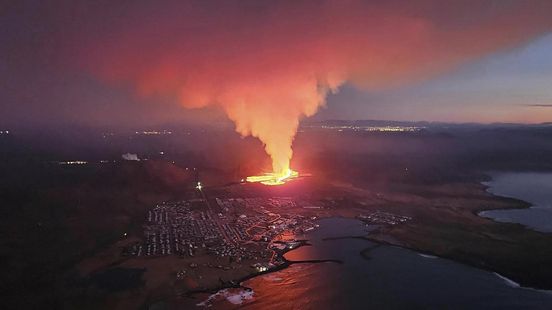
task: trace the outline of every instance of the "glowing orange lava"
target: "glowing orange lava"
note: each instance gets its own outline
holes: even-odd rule
[[[247,182],[260,182],[261,184],[273,186],[276,185],[280,185],[284,184],[289,181],[298,177],[299,177],[299,173],[288,168],[284,171],[280,173],[273,172],[271,173],[266,173],[262,175],[256,176],[250,176],[246,178]]]

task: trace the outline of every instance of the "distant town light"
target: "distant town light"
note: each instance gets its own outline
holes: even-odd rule
[[[345,125],[336,125],[338,126],[330,125],[323,125],[319,128],[330,130],[337,130],[338,132],[347,131],[357,131],[380,132],[417,132],[427,128],[422,126],[393,126],[389,125],[385,126],[367,126]],[[315,128],[318,126],[311,126],[310,127]]]
[[[58,162],[58,164],[63,165],[83,165],[89,163],[86,161],[60,161],[62,162]]]
[[[168,135],[172,134],[172,131],[166,130],[156,131],[158,130],[155,130],[151,131],[136,131],[135,134],[138,135]]]

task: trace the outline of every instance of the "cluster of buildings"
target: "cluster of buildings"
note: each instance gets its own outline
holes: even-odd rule
[[[274,240],[284,234],[298,234],[312,229],[316,226],[311,219],[298,214],[292,210],[299,207],[298,203],[291,198],[214,198],[215,203],[207,204],[206,200],[198,199],[158,204],[147,212],[144,226],[144,238],[142,242],[137,242],[126,249],[127,254],[138,256],[150,256],[173,255],[188,256],[211,255],[227,259],[231,262],[239,262],[243,260],[260,261],[271,261],[275,258],[274,248],[269,245]]]
[[[75,161],[61,161],[57,162],[58,164],[63,165],[83,165],[88,164],[88,161],[77,160]]]
[[[198,249],[206,248],[217,244],[224,241],[225,237],[219,225],[214,219],[214,215],[208,211],[192,211],[192,201],[181,201],[172,203],[164,203],[156,206],[151,210],[148,211],[144,228],[144,242],[133,246],[131,253],[138,256],[151,256],[175,254],[179,255],[194,256]]]
[[[408,216],[398,215],[386,212],[381,211],[377,211],[368,215],[362,214],[356,217],[361,220],[367,224],[382,225],[395,225],[404,223],[413,219]]]

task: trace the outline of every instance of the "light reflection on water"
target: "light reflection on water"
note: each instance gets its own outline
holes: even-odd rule
[[[359,235],[366,230],[360,221],[346,219],[328,219],[320,221],[320,229],[308,234],[313,246],[302,247],[285,255],[289,260],[338,259],[345,263],[294,264],[286,269],[246,281],[243,285],[254,290],[253,299],[244,301],[241,305],[230,305],[225,301],[213,304],[213,308],[280,309],[467,309],[552,309],[552,295],[527,289],[514,288],[492,273],[442,259],[423,257],[414,252],[395,247],[381,246],[368,241],[356,239],[323,240],[323,238],[350,235]],[[361,257],[360,252],[367,248],[371,248],[368,259]]]

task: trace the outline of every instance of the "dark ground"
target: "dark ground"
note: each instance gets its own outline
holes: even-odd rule
[[[140,234],[142,220],[147,209],[159,201],[182,199],[189,195],[198,177],[208,187],[220,186],[257,172],[269,165],[261,145],[253,139],[241,139],[230,130],[181,130],[167,136],[145,137],[122,131],[106,138],[100,131],[85,130],[40,133],[15,133],[0,136],[0,282],[4,305],[8,308],[63,308],[66,302],[90,293],[90,283],[75,282],[75,264],[121,239],[124,233]],[[387,201],[390,208],[414,213],[418,221],[386,231],[403,245],[497,271],[525,284],[551,289],[552,270],[551,235],[530,231],[518,225],[494,223],[474,216],[474,212],[491,204],[507,207],[521,206],[520,202],[491,197],[478,182],[484,179],[486,170],[552,171],[552,126],[471,126],[437,127],[413,133],[373,133],[353,131],[338,132],[310,129],[300,133],[296,140],[293,166],[303,172],[310,172],[321,182],[337,182],[390,195]],[[147,161],[122,161],[121,153],[134,152]],[[85,165],[59,165],[56,161],[83,160],[90,162]],[[405,196],[415,202],[406,207],[400,203]],[[105,294],[100,290],[93,290],[94,294]]]

